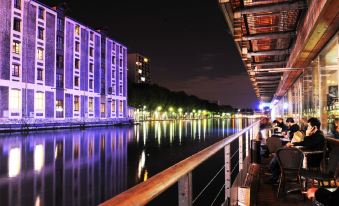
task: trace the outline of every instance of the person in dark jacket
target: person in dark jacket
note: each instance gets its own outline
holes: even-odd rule
[[[300,130],[300,129],[299,125],[295,123],[293,118],[290,117],[286,119],[286,122],[288,127],[287,131],[289,136],[290,141],[293,137],[294,133]]]
[[[316,118],[310,118],[308,121],[308,127],[306,131],[306,136],[304,137],[304,141],[292,143],[289,143],[285,146],[302,146],[306,148],[306,149],[315,150],[322,150],[324,147],[325,142],[325,138],[322,131],[320,129],[321,124],[319,120]]]
[[[277,126],[281,128],[282,128],[282,132],[285,132],[287,130],[287,126],[284,124],[283,119],[284,118],[277,118],[278,123]]]
[[[303,141],[299,142],[291,143],[286,144],[287,147],[294,146],[302,146],[305,148],[303,149],[312,150],[323,150],[325,145],[325,138],[322,131],[320,129],[321,124],[319,120],[316,118],[310,118],[308,121],[308,127],[306,131],[306,136],[305,136]],[[323,156],[323,154],[313,154],[307,156],[307,166],[310,167],[319,167]]]

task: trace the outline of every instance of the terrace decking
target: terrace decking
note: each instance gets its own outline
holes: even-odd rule
[[[278,200],[277,196],[277,192],[278,186],[279,185],[265,184],[265,180],[269,178],[269,176],[265,175],[265,172],[269,172],[267,166],[269,162],[269,159],[265,159],[263,162],[261,169],[260,176],[259,189],[256,198],[256,205],[261,206],[284,206],[288,205],[299,206],[307,206],[311,205],[311,201],[306,198],[302,198],[299,192],[294,192],[286,194],[281,195],[281,196]]]

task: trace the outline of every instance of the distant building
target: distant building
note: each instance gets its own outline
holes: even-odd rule
[[[128,54],[128,73],[129,79],[136,83],[147,83],[147,84],[151,83],[150,65],[151,63],[149,58],[137,53],[130,53],[132,54]]]
[[[128,117],[127,104],[127,48],[103,34],[64,15],[63,9],[51,8],[36,1],[8,0],[1,1],[0,8],[0,43],[0,118],[17,119],[23,118],[56,119],[97,118],[106,119],[110,118],[121,119]]]

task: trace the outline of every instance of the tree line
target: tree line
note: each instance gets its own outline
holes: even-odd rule
[[[159,106],[165,109],[171,107],[177,108],[181,108],[185,111],[200,110],[207,110],[211,112],[226,112],[233,113],[238,110],[228,105],[223,105],[221,106],[215,103],[212,103],[207,100],[201,99],[193,95],[188,95],[183,91],[175,92],[168,89],[160,86],[156,84],[137,84],[128,80],[128,102],[129,106],[136,108],[143,108],[143,106],[146,106],[148,110],[155,110]]]

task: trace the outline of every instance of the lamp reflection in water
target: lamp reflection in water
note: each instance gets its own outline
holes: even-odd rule
[[[146,140],[148,133],[148,126],[149,122],[143,122],[142,126],[143,134],[143,140],[144,146],[146,144]]]
[[[138,164],[138,179],[140,180],[142,172],[145,166],[146,157],[145,154],[145,150],[143,150],[140,156]]]
[[[19,147],[13,147],[9,149],[8,167],[8,175],[9,177],[13,177],[17,176],[20,172],[21,166],[21,148]]]
[[[40,206],[41,204],[40,196],[37,196],[35,202],[35,206]]]
[[[181,144],[182,138],[182,127],[183,121],[181,120],[179,120],[179,144]],[[187,132],[187,127],[186,130]]]

